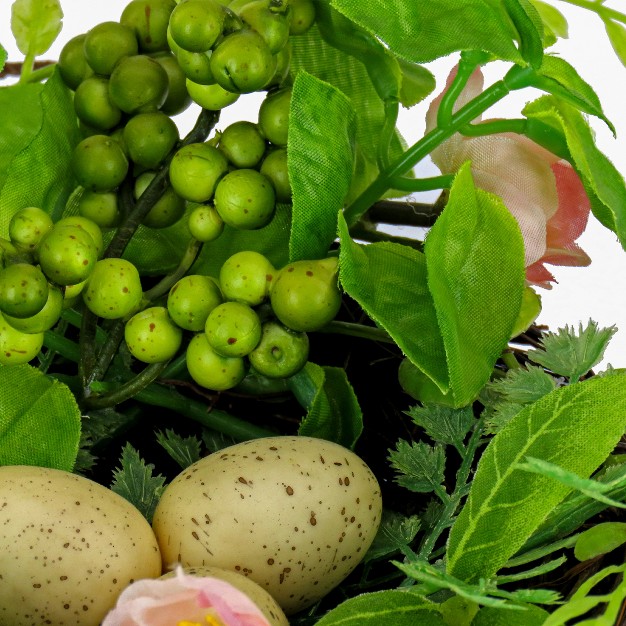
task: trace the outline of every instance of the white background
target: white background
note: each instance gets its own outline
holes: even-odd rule
[[[564,326],[585,323],[591,318],[603,326],[615,325],[619,329],[607,351],[602,365],[609,363],[616,367],[626,367],[626,254],[620,246],[615,235],[603,227],[592,217],[586,231],[578,242],[593,260],[589,268],[563,268],[548,266],[559,282],[551,291],[541,290],[543,309],[538,321],[554,329]],[[626,174],[626,70],[617,60],[606,37],[601,21],[592,13],[556,0],[550,0],[565,15],[570,25],[569,38],[558,42],[552,49],[576,67],[579,73],[598,93],[606,115],[617,128],[616,140],[603,123],[594,119],[590,122],[596,133],[598,145],[622,174]],[[128,0],[110,0],[100,3],[77,0],[61,0],[65,16],[63,29],[58,41],[45,56],[56,60],[63,43],[105,20],[118,20]],[[426,103],[402,112],[399,126],[401,131],[411,143],[423,135]],[[255,121],[260,97],[255,94],[241,98],[222,114],[221,127],[240,118]],[[535,98],[539,94],[525,91],[511,96],[488,112],[485,117],[515,117],[526,102]],[[10,60],[22,60],[10,33],[10,1],[2,0],[0,4],[0,42],[8,51]],[[437,94],[458,57],[452,56],[429,65],[437,79]],[[182,133],[190,127],[197,111],[190,111],[177,119]],[[506,68],[496,64],[486,72],[487,84],[498,79]],[[623,2],[608,0],[605,5],[624,10]],[[425,171],[437,173],[426,164]]]

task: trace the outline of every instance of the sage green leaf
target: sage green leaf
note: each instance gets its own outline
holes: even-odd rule
[[[66,385],[47,377],[31,365],[0,366],[0,465],[34,465],[72,471],[78,453],[81,429],[81,414],[74,396]]]
[[[388,590],[359,595],[340,604],[316,622],[316,626],[417,626],[446,626],[439,612],[438,606],[432,603],[423,597],[408,591],[394,590]]]
[[[539,607],[528,605],[525,611],[512,611],[505,609],[490,607],[482,607],[477,614],[472,622],[472,626],[542,626],[549,613],[545,610]]]
[[[600,100],[591,86],[581,78],[574,67],[562,58],[552,55],[545,55],[541,66],[537,71],[537,75],[531,84],[536,87],[557,96],[583,112],[593,115],[604,121],[615,136],[615,129],[613,125],[604,114]]]
[[[166,432],[157,432],[157,441],[167,452],[172,459],[183,469],[185,469],[192,464],[201,459],[201,443],[199,439],[193,435],[186,437],[182,437],[170,429],[166,429]]]
[[[0,89],[0,103],[3,113],[0,123],[0,210],[0,232],[7,232],[10,219],[16,211],[26,206],[37,206],[44,209],[56,220],[61,216],[68,198],[76,183],[71,166],[71,158],[74,147],[78,141],[78,129],[70,91],[61,80],[59,72],[55,71],[52,77],[42,85],[15,85]]]
[[[426,259],[422,253],[407,246],[386,242],[362,245],[351,240],[344,217],[340,215],[338,222],[340,241],[340,281],[344,290],[357,301],[374,322],[385,329],[411,361],[444,391],[448,389],[448,377],[444,354],[444,348],[439,329],[433,301],[427,286]]]
[[[504,399],[509,402],[527,404],[537,400],[555,389],[557,385],[555,378],[538,366],[528,365],[530,366],[508,370],[505,377],[488,383],[486,391],[489,398]]]
[[[428,286],[432,295],[444,344],[451,387],[456,407],[471,404],[492,374],[494,365],[508,342],[521,306],[524,283],[524,260],[523,243],[518,224],[500,199],[474,187],[469,162],[462,166],[455,178],[447,205],[427,236],[425,243],[425,253],[428,271]]]
[[[303,369],[288,380],[289,387],[299,401],[307,410],[307,414],[301,423],[298,431],[299,435],[311,436],[333,441],[352,450],[363,429],[362,414],[358,401],[343,369],[332,367],[321,367],[309,361]]]
[[[445,444],[452,445],[459,450],[464,450],[463,441],[475,422],[473,411],[471,406],[456,409],[441,405],[434,404],[423,406],[413,406],[406,412],[417,426],[423,428],[429,437],[435,441]]]
[[[549,30],[554,37],[554,41],[558,38],[568,38],[568,24],[566,19],[560,11],[553,6],[542,0],[530,0],[541,17],[544,25],[544,31]]]
[[[430,0],[426,2],[407,2],[403,0],[371,0],[365,3],[360,0],[332,0],[331,5],[350,19],[384,42],[394,54],[412,62],[425,63],[461,50],[485,50],[500,59],[523,64],[523,58],[512,40],[516,33],[512,30],[508,15],[500,5],[486,0]]]
[[[420,529],[421,522],[418,516],[414,515],[408,517],[396,512],[384,509],[380,526],[374,539],[364,558],[365,562],[387,557],[398,552],[405,551],[408,546],[415,538]]]
[[[606,567],[584,581],[564,605],[558,608],[550,614],[542,626],[563,626],[574,623],[580,626],[614,626],[616,622],[626,595],[626,565]],[[596,585],[600,584],[605,578],[615,575],[620,582],[612,587],[612,591],[604,595],[594,595],[590,593]],[[592,610],[596,607],[605,603],[604,612],[596,617],[583,620],[576,619]]]
[[[608,38],[620,62],[626,67],[626,26],[618,22],[610,20],[605,20],[604,23]]]
[[[620,522],[604,522],[595,525],[580,534],[574,548],[574,555],[580,561],[590,560],[600,555],[608,553],[626,543],[626,523]]]
[[[583,182],[591,203],[591,209],[596,218],[606,227],[616,233],[622,246],[626,249],[626,188],[623,177],[606,156],[597,148],[593,132],[582,114],[577,109],[558,99],[551,96],[545,96],[525,106],[524,114],[531,118],[537,118],[551,126],[562,130],[565,136],[568,148],[571,155],[572,163]]]
[[[503,3],[509,15],[519,34],[519,49],[522,56],[532,67],[539,67],[543,59],[543,24],[539,13],[529,0],[504,0]]]
[[[336,236],[337,228],[337,215],[349,190],[354,163],[354,147],[355,125],[353,106],[349,100],[340,90],[301,70],[297,75],[293,86],[290,109],[289,124],[288,167],[292,193],[292,222],[289,246],[290,261],[324,258]]]
[[[448,574],[470,582],[492,577],[522,546],[553,509],[571,491],[568,487],[542,475],[529,474],[519,469],[518,464],[529,455],[558,465],[583,477],[588,477],[606,458],[624,432],[626,409],[626,375],[614,375],[607,377],[598,377],[557,389],[520,411],[490,442],[480,459],[467,500],[450,531],[447,555]],[[563,445],[565,433],[567,445]]]
[[[541,341],[542,349],[529,350],[528,355],[530,359],[557,374],[569,378],[571,382],[575,382],[602,360],[606,347],[617,330],[615,326],[600,329],[595,321],[590,320],[585,328],[580,322],[577,333],[574,327],[567,325],[556,332],[546,334]]]
[[[401,486],[411,491],[420,493],[439,492],[444,479],[445,461],[445,448],[440,444],[431,446],[423,442],[416,442],[410,443],[401,439],[397,444],[395,451],[390,451],[389,459],[391,467],[399,473],[394,480]]]
[[[46,52],[55,40],[61,30],[63,14],[59,0],[15,0],[12,5],[11,18],[11,28],[19,50],[25,55],[33,58]]]

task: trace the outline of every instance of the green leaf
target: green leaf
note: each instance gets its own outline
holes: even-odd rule
[[[530,0],[541,17],[544,25],[544,31],[548,30],[553,34],[554,38],[568,38],[568,24],[566,19],[560,11],[553,6],[541,0]]]
[[[591,320],[585,328],[580,322],[577,334],[574,328],[566,325],[555,333],[548,333],[542,340],[543,350],[529,350],[528,357],[532,360],[555,373],[567,377],[574,383],[602,360],[606,347],[617,330],[615,326],[600,329],[597,323]]]
[[[398,59],[402,79],[400,93],[400,102],[404,107],[409,108],[422,101],[432,93],[436,87],[436,80],[433,74],[426,68],[421,65],[407,62],[403,59]]]
[[[419,517],[414,515],[408,517],[393,511],[384,510],[380,526],[372,544],[368,550],[364,558],[365,562],[387,557],[398,552],[403,552],[415,538],[420,529],[421,523]]]
[[[423,597],[408,591],[389,590],[363,594],[347,600],[329,612],[316,622],[316,626],[414,626],[418,624],[422,626],[446,626],[437,606]]]
[[[569,488],[541,475],[531,475],[519,469],[518,463],[530,456],[554,463],[583,477],[587,477],[604,461],[623,433],[626,407],[626,377],[622,375],[599,377],[557,389],[520,411],[491,441],[481,456],[467,500],[450,532],[447,556],[448,573],[469,582],[491,577],[517,552],[550,512],[570,492]],[[567,437],[567,445],[563,445],[564,432]]]
[[[532,81],[532,85],[556,96],[585,113],[593,115],[604,121],[615,135],[615,129],[613,125],[606,117],[603,112],[601,102],[592,87],[580,77],[574,67],[562,58],[552,55],[545,55],[541,66],[537,71],[537,77]]]
[[[352,449],[361,434],[363,426],[361,410],[358,401],[343,369],[332,367],[321,367],[309,361],[302,370],[288,380],[289,386],[301,405],[307,409],[307,414],[301,423],[298,431],[299,435],[313,436],[335,442]]]
[[[300,70],[293,85],[289,121],[289,154],[288,165],[293,201],[291,234],[289,244],[290,261],[324,258],[336,236],[338,213],[349,190],[354,163],[353,153],[355,129],[353,106],[347,97],[336,88]]]
[[[343,288],[352,298],[356,300],[375,323],[386,330],[410,360],[445,392],[448,388],[448,376],[443,356],[444,350],[432,297],[427,287],[426,260],[422,253],[407,246],[386,242],[364,245],[354,242],[351,238],[344,218],[340,215],[338,222],[340,239],[340,281]]]
[[[182,437],[170,429],[166,429],[165,433],[161,432],[157,432],[157,441],[167,452],[170,456],[183,470],[200,459],[201,455],[201,442],[194,436]]]
[[[561,556],[561,557],[548,561],[546,561],[535,567],[528,570],[519,571],[513,574],[501,574],[496,577],[496,582],[500,585],[541,576],[553,571],[563,565],[567,560],[567,556]]]
[[[605,20],[604,23],[608,38],[620,62],[626,67],[626,26],[618,22],[610,20]]]
[[[407,412],[415,424],[424,429],[429,437],[437,442],[454,446],[459,451],[464,449],[463,443],[466,435],[471,429],[475,421],[471,406],[456,409],[441,405],[427,405],[422,407],[416,406],[411,407]]]
[[[1,44],[0,47],[0,71],[2,71],[6,62],[8,56],[7,52]]]
[[[626,508],[626,504],[623,504],[606,496],[605,493],[611,489],[611,486],[594,481],[596,480],[582,478],[575,473],[567,471],[555,464],[529,456],[523,462],[518,464],[518,468],[526,471],[542,475],[551,478],[572,489],[574,489],[589,497],[604,503],[608,506],[613,506],[619,508]]]
[[[555,610],[544,622],[542,626],[563,626],[574,623],[580,626],[613,626],[617,623],[617,619],[623,602],[626,597],[626,577],[623,576],[626,571],[626,565],[606,567],[583,582],[569,599],[567,603]],[[612,590],[608,595],[590,595],[593,588],[611,575],[619,576],[621,580],[617,585],[611,586]],[[599,605],[605,604],[604,613],[597,617],[583,620],[575,619],[589,612]]]
[[[519,48],[522,56],[532,67],[539,67],[543,59],[543,24],[540,16],[536,9],[529,0],[504,0],[504,5],[519,34],[520,44]]]
[[[574,555],[580,561],[589,560],[601,555],[606,554],[626,543],[626,523],[618,522],[603,522],[595,525],[580,534],[574,548]]]
[[[392,468],[400,474],[394,479],[398,484],[414,492],[425,493],[436,491],[440,491],[444,479],[445,461],[445,447],[439,444],[431,446],[423,442],[416,442],[410,443],[401,439],[396,445],[396,451],[390,451],[389,460]]]
[[[524,114],[531,118],[536,118],[555,128],[561,129],[565,136],[573,165],[582,179],[591,202],[591,209],[596,218],[606,227],[616,233],[622,246],[626,249],[626,188],[623,177],[603,153],[597,148],[594,135],[583,115],[577,109],[558,99],[550,96],[545,96],[525,106]]]
[[[505,11],[496,4],[483,0],[431,0],[427,2],[407,2],[403,0],[374,0],[364,3],[360,0],[331,0],[332,6],[386,44],[394,54],[412,62],[425,63],[461,50],[485,50],[500,59],[518,63],[524,62],[513,40],[514,34]]]
[[[0,123],[0,210],[0,232],[8,232],[9,221],[16,211],[26,206],[37,206],[47,211],[55,220],[60,217],[68,197],[76,184],[70,162],[74,147],[78,141],[78,129],[70,91],[64,84],[56,70],[52,77],[42,85],[15,85],[0,89],[0,107],[3,113]]]
[[[507,609],[488,607],[481,608],[472,622],[472,626],[542,626],[546,618],[550,614],[545,610],[532,605],[526,607],[525,611],[518,611],[514,612]]]
[[[499,398],[511,402],[526,404],[534,402],[555,389],[557,385],[555,378],[539,367],[528,365],[527,367],[508,370],[505,377],[488,383],[486,392],[492,394]]]
[[[11,28],[19,50],[25,55],[33,58],[46,52],[55,40],[61,30],[63,14],[59,0],[15,0],[12,5],[11,18]]]
[[[0,367],[0,465],[34,465],[72,471],[77,457],[81,433],[81,415],[74,396],[66,385],[48,377],[35,368],[27,364]]]
[[[113,472],[113,481],[111,485],[111,490],[123,497],[137,508],[150,523],[157,504],[164,489],[165,478],[160,475],[153,476],[154,465],[145,463],[137,451],[130,443],[126,443],[122,451],[120,462],[120,467]]]
[[[507,344],[521,306],[524,283],[524,263],[523,242],[518,224],[500,199],[475,187],[468,161],[459,171],[452,186],[448,203],[430,231],[425,242],[425,253],[428,271],[428,286],[433,298],[444,344],[450,383],[456,406],[464,406],[470,404],[490,377],[496,361]]]

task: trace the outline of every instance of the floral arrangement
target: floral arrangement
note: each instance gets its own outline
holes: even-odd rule
[[[626,247],[626,187],[623,176],[597,146],[590,117],[615,130],[592,86],[552,46],[568,32],[559,4],[568,2],[602,22],[619,60],[626,65],[626,15],[603,0],[370,0],[128,0],[118,20],[86,25],[83,33],[64,42],[58,61],[43,58],[62,31],[63,0],[14,0],[10,28],[24,59],[10,61],[0,45],[0,70],[16,79],[0,87],[0,581],[0,624],[114,626],[369,626],[546,626],[622,624],[625,618],[626,386],[622,369],[596,370],[616,329],[594,323],[551,330],[537,324],[542,290],[555,289],[554,266],[585,268],[593,261],[577,242],[590,221],[598,221]],[[427,103],[425,134],[410,146],[397,128],[400,110]],[[220,122],[223,110],[252,94],[260,101],[257,121]],[[491,107],[531,88],[540,93],[517,117],[492,117]],[[457,64],[442,85],[427,64],[453,54]],[[178,115],[194,111],[198,118],[189,132],[181,133]],[[429,156],[440,173],[421,177],[417,168]],[[501,78],[486,82],[484,68],[499,63]],[[438,192],[435,203],[419,202],[421,192]]]

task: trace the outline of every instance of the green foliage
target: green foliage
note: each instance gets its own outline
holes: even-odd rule
[[[568,24],[566,19],[558,9],[542,0],[530,0],[535,7],[542,19],[544,27],[544,33],[547,29],[552,36],[554,42],[558,38],[568,38]]]
[[[146,464],[132,444],[128,443],[123,448],[119,463],[120,467],[113,472],[113,481],[111,485],[111,490],[123,497],[136,507],[150,523],[159,499],[164,489],[165,478],[159,474],[153,476],[154,464]]]
[[[591,320],[585,328],[580,322],[577,334],[573,326],[566,326],[555,333],[547,333],[542,340],[542,350],[531,350],[528,354],[529,358],[536,363],[559,375],[567,377],[571,382],[576,382],[602,360],[606,347],[617,330],[615,326],[600,329],[597,323]]]
[[[157,441],[167,452],[170,456],[183,470],[201,458],[201,442],[194,435],[183,438],[171,429],[166,429],[165,432],[157,432]]]
[[[592,559],[600,555],[608,553],[626,543],[626,523],[620,522],[604,522],[595,525],[581,533],[578,538],[574,548],[574,555],[580,561]]]
[[[467,581],[473,581],[492,576],[525,542],[548,514],[569,493],[569,488],[541,475],[531,475],[519,469],[518,464],[530,455],[559,465],[586,478],[603,462],[623,433],[623,413],[626,408],[626,395],[623,376],[615,375],[605,378],[599,377],[555,390],[522,410],[491,441],[481,456],[467,501],[450,532],[447,567],[450,574]],[[567,433],[567,446],[563,445],[563,432]],[[594,432],[593,441],[589,441],[588,432]]]
[[[542,626],[547,616],[549,615],[547,611],[539,607],[530,605],[526,607],[524,611],[513,612],[509,610],[492,607],[485,607],[481,608],[472,622],[472,626]]]
[[[354,111],[351,103],[341,91],[301,70],[296,77],[291,97],[288,166],[293,198],[291,234],[289,244],[290,261],[324,258],[336,236],[337,224],[337,215],[349,190],[354,163],[353,148],[355,130],[354,125]],[[328,178],[328,172],[333,172],[333,176]]]
[[[7,59],[7,52],[1,44],[0,46],[0,70],[1,72],[4,67],[4,65]]]
[[[81,433],[80,411],[74,396],[66,385],[48,377],[28,364],[8,366],[0,366],[0,465],[33,465],[71,471],[74,467],[78,452]]]
[[[427,405],[422,407],[418,406],[411,407],[407,412],[415,424],[424,429],[427,435],[435,441],[453,446],[462,453],[464,449],[464,439],[473,426],[475,421],[472,408],[468,406],[459,409],[438,405]]]
[[[421,522],[418,516],[414,515],[408,517],[393,511],[384,510],[380,526],[372,544],[369,549],[364,558],[365,561],[371,561],[392,555],[399,552],[406,553],[409,551],[408,547],[415,538],[421,527]]]
[[[55,40],[61,30],[63,14],[59,0],[16,0],[12,5],[11,18],[11,28],[19,49],[23,54],[32,59],[46,52]]]
[[[444,479],[445,461],[445,447],[439,444],[431,446],[423,442],[415,442],[411,444],[401,439],[397,444],[395,451],[391,451],[389,458],[391,465],[399,474],[395,479],[398,484],[412,491],[421,493],[436,492],[442,493],[442,484]]]
[[[607,35],[612,46],[618,58],[623,65],[626,66],[626,26],[618,22],[610,20],[605,20],[604,23]]]
[[[503,3],[509,15],[519,34],[519,49],[522,56],[527,63],[533,67],[538,67],[542,64],[543,56],[543,23],[537,10],[529,0],[504,0]]]
[[[363,429],[362,414],[358,401],[343,369],[332,367],[321,367],[309,361],[302,370],[290,378],[288,382],[290,388],[302,406],[307,409],[307,413],[301,423],[298,431],[300,435],[312,436],[333,441],[351,449],[357,441]]]
[[[450,383],[456,406],[464,406],[472,402],[491,375],[495,363],[506,346],[521,306],[524,282],[523,243],[517,222],[499,199],[474,187],[469,162],[457,173],[446,207],[429,233],[425,243],[429,290],[432,295],[445,351]]]
[[[444,626],[445,624],[439,612],[439,606],[420,596],[409,591],[390,590],[364,594],[348,600],[329,612],[317,622],[315,626],[415,626],[420,623],[426,626]]]

